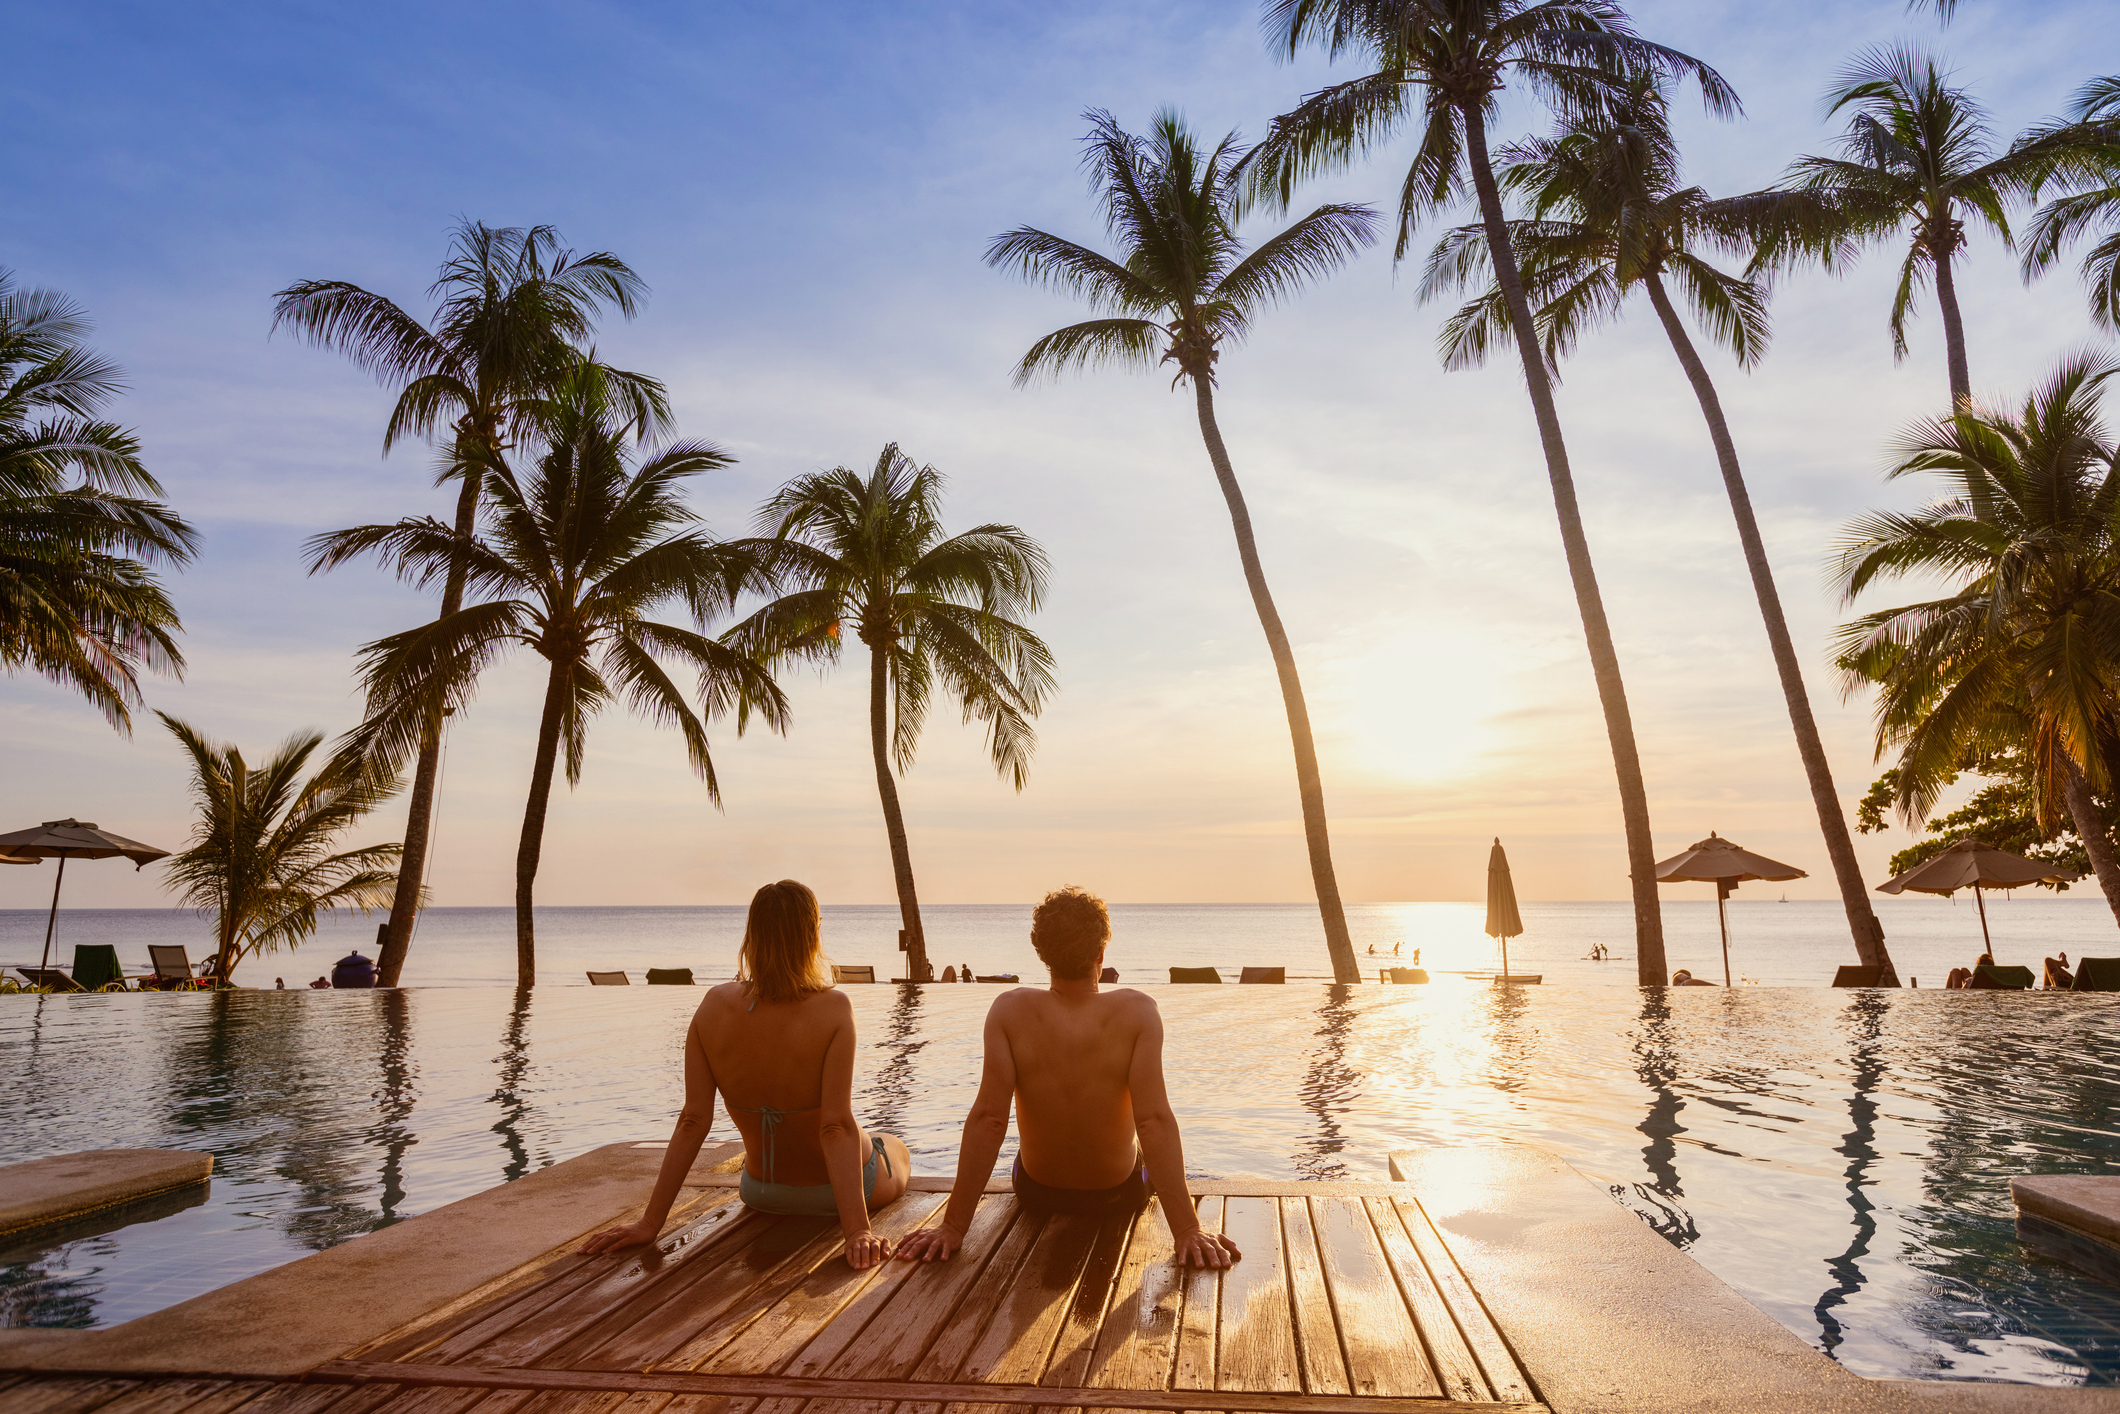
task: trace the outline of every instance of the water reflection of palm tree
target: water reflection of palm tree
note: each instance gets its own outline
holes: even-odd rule
[[[525,1082],[530,1070],[526,1033],[533,989],[518,985],[502,1040],[503,1051],[496,1059],[499,1067],[497,1088],[488,1101],[499,1106],[502,1113],[490,1131],[500,1135],[509,1159],[503,1170],[503,1182],[513,1181],[527,1172],[531,1162],[523,1135],[524,1121],[533,1110],[525,1095]]]
[[[891,1058],[881,1067],[870,1089],[870,1107],[864,1126],[885,1133],[903,1133],[902,1114],[913,1093],[913,1063],[918,1054],[928,1043],[919,1037],[923,987],[905,984],[897,988],[898,996],[889,1013],[885,1037],[876,1043],[876,1048],[890,1053]]]
[[[1676,1138],[1687,1130],[1677,1119],[1686,1103],[1675,1085],[1678,1072],[1678,1048],[1672,1030],[1672,1011],[1660,990],[1645,993],[1634,1051],[1637,1058],[1636,1072],[1651,1095],[1645,1119],[1636,1127],[1650,1141],[1641,1149],[1650,1182],[1631,1184],[1635,1201],[1628,1203],[1663,1237],[1684,1249],[1700,1237],[1696,1222],[1683,1204],[1684,1193],[1676,1162]],[[1626,1194],[1615,1188],[1616,1195],[1626,1201]]]
[[[1881,1026],[1891,1007],[1888,992],[1858,991],[1847,1008],[1854,1022],[1855,1043],[1851,1053],[1853,1090],[1848,1100],[1851,1128],[1835,1151],[1848,1158],[1845,1174],[1854,1231],[1846,1251],[1825,1263],[1833,1282],[1814,1306],[1823,1351],[1830,1357],[1844,1338],[1842,1324],[1833,1313],[1866,1283],[1859,1262],[1867,1254],[1877,1228],[1874,1207],[1865,1190],[1869,1185],[1867,1170],[1877,1161],[1876,1124],[1879,1106],[1873,1094],[1886,1074]]]
[[[403,1155],[417,1139],[408,1122],[417,1102],[413,1081],[418,1072],[412,1058],[409,1011],[412,997],[407,992],[394,988],[378,992],[376,998],[381,1009],[384,1033],[380,1056],[383,1082],[378,1094],[378,1114],[366,1137],[385,1151],[380,1176],[381,1227],[397,1222],[397,1209],[406,1196],[403,1180]]]
[[[1317,1117],[1318,1132],[1292,1155],[1295,1167],[1305,1179],[1338,1179],[1347,1177],[1345,1165],[1335,1158],[1348,1144],[1337,1116],[1352,1109],[1361,1094],[1361,1073],[1346,1062],[1347,1039],[1357,1015],[1351,1004],[1352,988],[1341,983],[1326,987],[1326,1000],[1318,1014],[1321,1025],[1315,1034],[1321,1043],[1312,1053],[1311,1064],[1300,1091],[1301,1103]]]

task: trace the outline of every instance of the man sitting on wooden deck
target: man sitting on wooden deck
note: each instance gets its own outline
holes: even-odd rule
[[[1101,990],[1098,984],[1111,925],[1103,900],[1071,886],[1048,895],[1033,913],[1032,944],[1052,974],[1049,989],[1013,988],[994,1001],[984,1027],[985,1062],[980,1089],[965,1123],[953,1191],[939,1226],[916,1231],[901,1242],[898,1255],[907,1260],[947,1260],[962,1243],[1008,1130],[1013,1100],[1021,1147],[1012,1172],[1013,1190],[1028,1208],[1051,1212],[1099,1213],[1142,1207],[1152,1192],[1161,1193],[1178,1265],[1221,1268],[1241,1255],[1229,1238],[1203,1231],[1188,1195],[1180,1134],[1166,1094],[1160,1013],[1151,997],[1132,989]]]

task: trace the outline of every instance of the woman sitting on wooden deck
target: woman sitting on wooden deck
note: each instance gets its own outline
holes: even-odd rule
[[[593,1234],[579,1250],[589,1254],[654,1242],[710,1128],[718,1088],[746,1144],[740,1195],[746,1206],[769,1213],[840,1218],[849,1265],[866,1268],[890,1256],[889,1244],[870,1229],[869,1215],[902,1195],[910,1177],[910,1153],[897,1136],[864,1133],[852,1114],[851,1089],[856,1036],[852,1007],[844,994],[832,988],[822,967],[819,906],[813,892],[798,882],[787,879],[760,889],[750,905],[737,980],[710,989],[686,1031],[685,1100],[647,1209],[638,1222]]]

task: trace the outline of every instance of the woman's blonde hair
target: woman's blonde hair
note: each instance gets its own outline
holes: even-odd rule
[[[791,1002],[831,985],[822,964],[820,907],[814,892],[796,880],[782,880],[759,888],[750,905],[739,963],[738,980],[747,984],[755,1001]]]

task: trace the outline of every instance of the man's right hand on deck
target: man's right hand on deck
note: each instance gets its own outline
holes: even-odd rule
[[[1225,1268],[1241,1258],[1241,1253],[1234,1242],[1225,1236],[1197,1229],[1174,1244],[1173,1264],[1183,1267],[1208,1268]]]
[[[919,1229],[899,1242],[897,1254],[901,1260],[914,1261],[949,1260],[963,1243],[964,1233],[946,1224],[940,1224],[935,1227]]]

